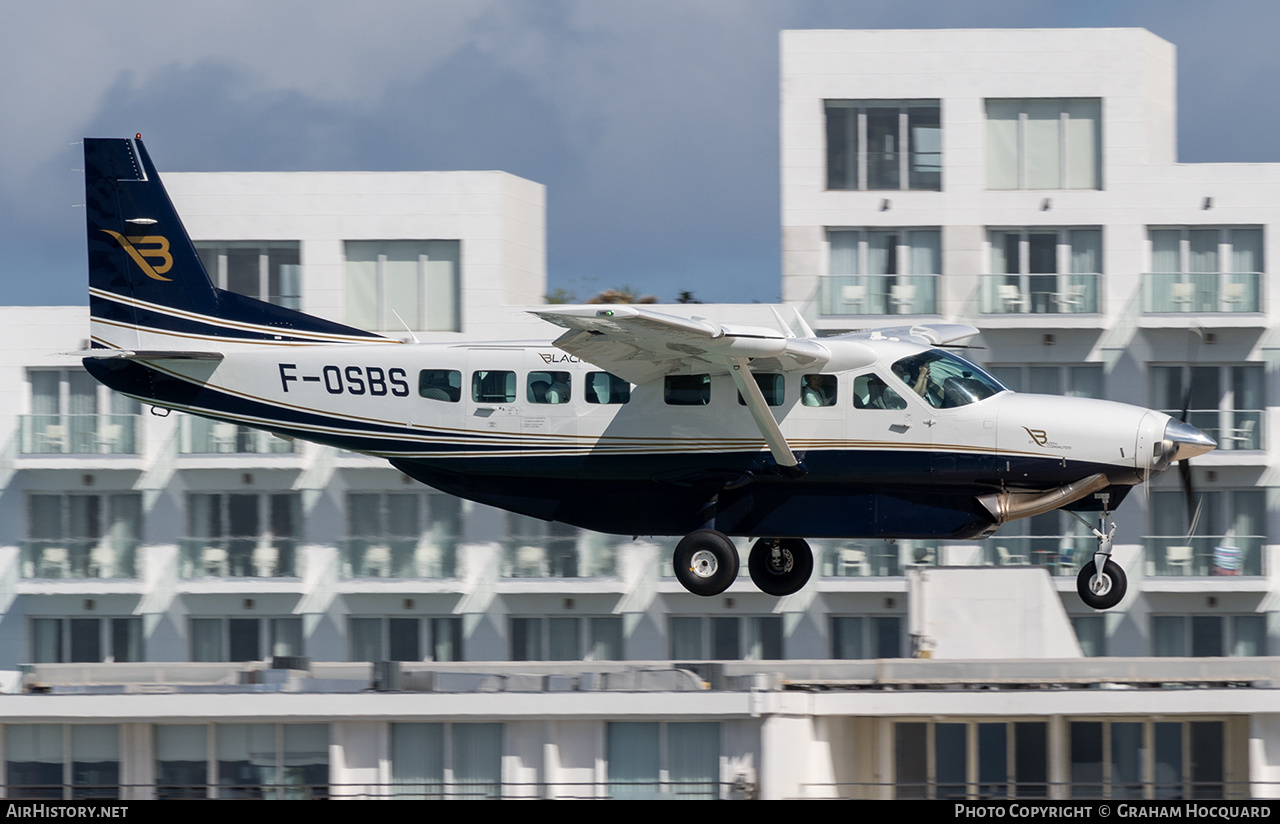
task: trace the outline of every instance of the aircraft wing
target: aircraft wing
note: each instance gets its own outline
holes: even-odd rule
[[[848,333],[834,337],[841,340],[876,340],[889,339],[908,340],[930,346],[942,346],[972,337],[980,333],[977,328],[963,324],[918,324],[920,325],[877,328]]]
[[[830,348],[820,343],[771,328],[723,325],[702,317],[685,318],[635,306],[616,305],[563,306],[533,311],[536,316],[569,330],[554,342],[557,347],[633,383],[644,383],[668,374],[723,373],[729,371],[733,362],[744,359],[768,361],[752,364],[756,371],[817,370],[833,358]]]

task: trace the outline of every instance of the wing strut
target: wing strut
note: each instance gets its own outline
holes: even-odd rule
[[[730,374],[775,460],[783,474],[793,477],[801,477],[807,472],[791,449],[772,414],[758,385],[752,376],[747,358],[729,358]]]

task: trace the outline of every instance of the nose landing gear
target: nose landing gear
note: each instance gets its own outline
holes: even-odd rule
[[[1098,547],[1091,562],[1083,566],[1077,577],[1077,590],[1083,602],[1088,606],[1097,610],[1109,609],[1120,603],[1127,590],[1127,580],[1123,569],[1111,559],[1112,543],[1116,528],[1108,513],[1104,512],[1097,527],[1089,527],[1098,540]]]

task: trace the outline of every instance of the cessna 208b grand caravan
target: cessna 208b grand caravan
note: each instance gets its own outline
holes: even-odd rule
[[[1079,573],[1078,590],[1087,604],[1103,610],[1120,602],[1126,588],[1123,570],[1111,559],[1111,508],[1153,473],[1216,447],[1204,433],[1161,412],[1099,400],[1017,394],[945,347],[978,333],[970,326],[938,324],[883,329],[818,339],[791,307],[773,309],[773,327],[745,327],[632,306],[548,306],[533,313],[566,330],[551,344],[409,344],[213,287],[139,137],[84,140],[92,350],[84,358],[85,369],[110,388],[146,403],[386,458],[405,474],[445,492],[514,512],[614,534],[682,536],[674,553],[675,574],[687,590],[704,596],[722,593],[738,576],[739,556],[729,536],[760,536],[747,557],[751,580],[764,592],[785,596],[803,587],[814,564],[806,538],[982,538],[1006,522],[1059,508],[1100,511],[1095,554]]]

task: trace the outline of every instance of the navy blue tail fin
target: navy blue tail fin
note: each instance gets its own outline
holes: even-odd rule
[[[213,347],[220,342],[370,342],[387,340],[381,336],[217,288],[210,279],[139,136],[132,139],[86,138],[84,142],[88,257],[93,346],[119,348],[166,348],[165,336],[180,335],[188,348]]]

